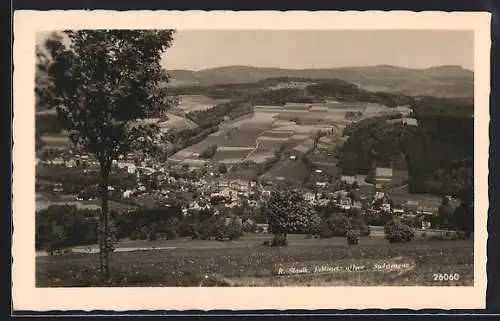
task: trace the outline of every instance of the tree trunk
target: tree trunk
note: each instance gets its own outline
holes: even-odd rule
[[[100,245],[99,243],[100,251],[100,264],[101,280],[105,282],[109,280],[110,276],[109,265],[109,258],[108,254],[109,250],[109,246],[108,242],[109,238],[109,228],[108,205],[108,197],[109,175],[109,169],[104,163],[101,167],[102,182],[101,191],[101,208],[102,208],[100,224]]]

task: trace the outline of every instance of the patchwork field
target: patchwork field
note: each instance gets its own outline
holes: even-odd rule
[[[198,155],[211,145],[215,145],[219,147],[213,158],[214,162],[237,163],[246,159],[261,163],[274,156],[275,149],[285,144],[289,146],[297,145],[311,138],[319,131],[326,132],[333,136],[341,135],[346,122],[343,113],[337,108],[327,108],[321,112],[306,110],[292,110],[279,106],[255,106],[253,113],[234,120],[224,122],[217,133],[211,135],[201,142],[185,149],[172,156],[171,160],[180,161],[191,159],[198,159]],[[306,152],[312,144],[308,143],[298,147],[300,152]],[[322,144],[328,144],[327,140]]]

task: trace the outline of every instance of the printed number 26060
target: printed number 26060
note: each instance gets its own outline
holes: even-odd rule
[[[458,281],[460,277],[461,276],[457,273],[452,274],[450,273],[434,273],[433,276],[433,280],[436,281]]]

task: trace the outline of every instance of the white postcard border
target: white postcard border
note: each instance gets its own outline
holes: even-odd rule
[[[237,310],[264,309],[334,309],[401,308],[418,309],[431,308],[454,309],[484,308],[486,287],[486,254],[488,198],[489,105],[490,79],[490,13],[406,12],[402,11],[382,12],[377,11],[355,12],[312,12],[302,11],[286,12],[262,11],[258,12],[204,11],[55,11],[16,11],[14,18],[14,53],[13,190],[13,306],[14,310],[34,310],[38,311],[57,310],[216,310],[220,309]],[[34,239],[35,191],[34,114],[35,32],[68,29],[131,29],[135,28],[212,29],[355,29],[359,30],[420,29],[474,30],[475,34],[475,156],[475,213],[474,254],[474,287],[337,287],[235,288],[35,288],[35,258]]]

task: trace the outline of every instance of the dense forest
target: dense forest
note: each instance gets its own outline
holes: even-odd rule
[[[374,163],[392,163],[402,155],[405,155],[410,176],[409,183],[410,192],[418,193],[449,194],[457,196],[464,190],[473,185],[474,126],[473,117],[473,105],[470,101],[462,100],[440,99],[425,97],[413,103],[414,116],[418,121],[418,127],[405,125],[400,123],[392,124],[387,123],[385,117],[380,117],[364,120],[344,130],[349,137],[341,150],[339,158],[339,164],[344,174],[368,174]]]
[[[316,97],[326,97],[335,99],[339,101],[352,102],[357,102],[355,101],[364,102],[375,103],[391,107],[409,105],[413,103],[414,98],[405,95],[385,93],[383,92],[373,92],[364,90],[353,84],[337,79],[324,81],[305,87],[308,93]]]
[[[212,98],[239,99],[252,96],[255,104],[272,105],[282,105],[287,102],[302,102],[306,103],[323,102],[325,98],[335,99],[339,101],[353,102],[356,101],[382,104],[391,107],[407,105],[414,103],[414,98],[406,95],[381,92],[373,92],[362,89],[356,85],[340,79],[320,79],[304,78],[281,77],[277,78],[271,78],[252,83],[230,84],[225,84],[206,86],[175,87],[171,89],[171,93],[177,95],[196,94],[205,95]],[[296,88],[292,87],[276,89],[271,88],[278,84],[297,82],[308,84],[305,88]]]
[[[380,118],[360,123],[352,132],[348,139],[341,149],[339,160],[339,165],[344,175],[353,175],[357,174],[368,175],[374,162],[386,164],[391,163],[397,159],[408,150],[408,148],[415,144],[417,140],[417,127],[413,126],[408,126],[402,123],[388,124],[384,118]]]

